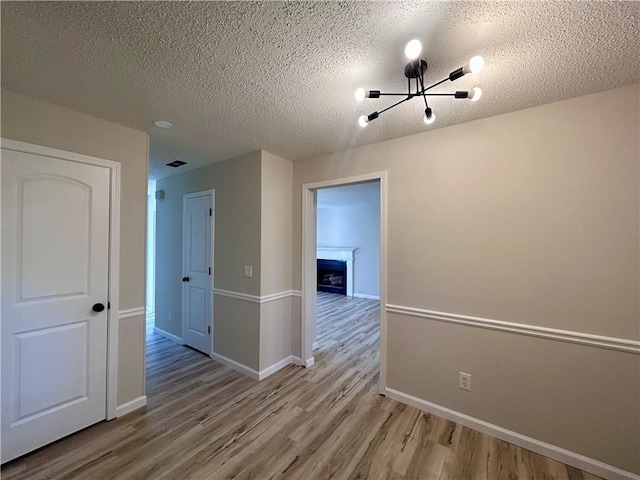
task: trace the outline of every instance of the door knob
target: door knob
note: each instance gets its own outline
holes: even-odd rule
[[[92,310],[95,312],[100,312],[104,311],[105,307],[102,303],[97,303],[92,306]]]
[[[190,280],[188,276],[186,276],[182,278],[182,281],[185,282],[189,282],[189,280]]]

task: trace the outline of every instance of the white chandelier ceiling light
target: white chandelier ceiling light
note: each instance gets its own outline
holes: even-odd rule
[[[481,71],[484,65],[484,59],[480,56],[475,56],[465,65],[453,71],[446,78],[426,87],[424,83],[424,74],[427,69],[427,61],[419,59],[423,47],[418,39],[409,41],[405,48],[405,54],[410,61],[404,68],[404,74],[407,79],[407,93],[384,93],[378,90],[367,90],[359,87],[355,92],[355,99],[360,102],[367,98],[379,98],[383,96],[405,96],[402,100],[382,110],[360,116],[358,122],[360,126],[364,128],[371,121],[379,117],[379,115],[390,109],[416,97],[423,97],[425,104],[425,112],[424,121],[428,126],[435,121],[435,116],[427,101],[427,96],[449,96],[458,99],[467,99],[474,102],[481,98],[482,92],[480,88],[475,87],[468,91],[457,91],[453,93],[427,93],[433,88],[447,81],[454,81],[468,73],[477,73]],[[411,79],[415,79],[415,91],[412,92]]]

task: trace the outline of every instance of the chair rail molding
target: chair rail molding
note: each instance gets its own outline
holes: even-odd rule
[[[590,346],[609,349],[639,355],[640,351],[640,341],[585,333],[532,325],[483,318],[435,311],[399,305],[386,304],[386,312],[436,321],[459,324],[475,327],[549,339]]]
[[[259,304],[267,303],[291,297],[301,297],[301,291],[295,290],[289,290],[267,295],[261,296],[254,295],[214,288],[212,292],[216,295]]]

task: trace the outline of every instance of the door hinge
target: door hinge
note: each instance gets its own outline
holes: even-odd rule
[[[208,334],[211,334],[211,326],[208,326]]]
[[[211,275],[211,267],[209,267],[208,270],[208,274]]]
[[[212,208],[210,208],[209,211],[209,216],[212,216]]]

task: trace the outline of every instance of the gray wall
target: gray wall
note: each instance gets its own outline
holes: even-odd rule
[[[291,189],[293,168],[291,162],[266,152],[257,151],[247,155],[162,179],[157,181],[156,188],[165,192],[164,199],[156,202],[156,327],[181,338],[182,279],[182,199],[184,194],[214,188],[215,192],[214,288],[252,296],[253,301],[214,294],[214,352],[255,370],[260,371],[291,355],[291,300],[289,296],[261,303],[255,301],[255,297],[261,298],[291,290],[291,276],[292,206]],[[245,265],[253,267],[253,278],[245,278],[242,270]]]
[[[354,272],[353,286],[354,290],[354,295],[363,294],[370,296],[379,297],[380,293],[380,205],[360,205],[337,207],[317,208],[317,246],[322,247],[355,247],[353,268]]]
[[[633,340],[640,339],[639,112],[639,88],[638,84],[337,153],[294,164],[293,285],[301,287],[301,184],[379,171],[388,171],[388,263],[387,296],[390,304]],[[398,315],[388,314],[387,387],[414,396],[635,473],[640,473],[640,355]],[[473,391],[468,393],[457,388],[459,370],[473,374]]]
[[[144,307],[146,198],[148,137],[146,133],[116,124],[88,115],[7,91],[2,89],[2,137],[116,161],[121,164],[121,216],[119,309],[124,310]],[[144,395],[144,314],[119,321],[119,336],[118,404],[121,405]]]
[[[164,198],[156,202],[156,313],[155,322],[157,327],[181,338],[182,294],[182,220],[183,194],[215,188],[214,288],[251,295],[260,295],[261,217],[261,152],[254,152],[247,155],[158,180],[155,188],[165,191]],[[253,368],[258,369],[259,330],[259,306],[231,298],[214,295],[214,351]],[[253,278],[244,277],[243,266],[253,266]]]

